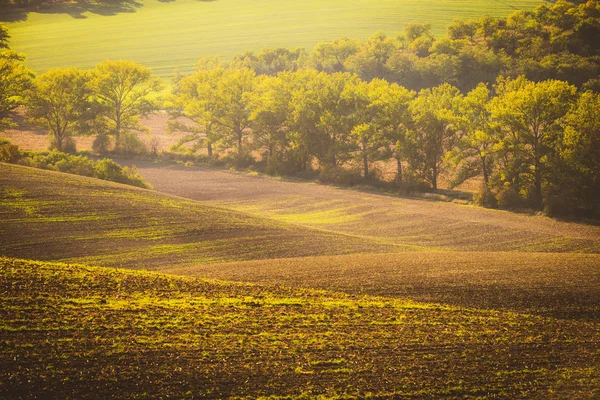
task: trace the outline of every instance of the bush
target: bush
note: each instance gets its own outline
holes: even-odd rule
[[[326,166],[321,169],[318,180],[324,183],[335,183],[350,186],[354,185],[362,181],[363,179],[360,175],[354,172],[339,166]]]
[[[507,186],[502,188],[496,196],[499,208],[508,209],[519,209],[524,207],[524,200],[513,186]]]
[[[573,205],[568,200],[566,196],[554,195],[549,195],[544,198],[543,205],[544,206],[543,211],[546,215],[553,217],[563,217],[570,216],[573,212]]]
[[[0,161],[12,163],[17,163],[36,168],[51,170],[91,177],[142,187],[150,187],[143,180],[135,167],[122,167],[113,160],[107,159],[96,162],[84,156],[78,156],[61,152],[54,150],[49,153],[30,153],[32,152],[21,153],[16,146],[5,140],[0,139]]]
[[[473,195],[473,199],[475,203],[481,206],[488,208],[498,208],[498,201],[492,191],[488,187],[484,182],[478,191]]]
[[[119,153],[127,155],[143,155],[147,153],[147,150],[145,145],[135,133],[127,132],[120,135],[118,146],[116,150]]]
[[[52,136],[51,135],[50,146],[49,150],[54,150],[66,153],[75,153],[76,151],[76,145],[74,140],[70,137],[65,138],[64,141],[61,147],[57,141],[56,137]]]
[[[13,144],[9,141],[5,139],[0,139],[0,162],[12,163],[16,163],[22,158],[22,154],[19,149],[18,146]]]
[[[94,168],[95,175],[97,178],[120,183],[128,184],[140,187],[147,187],[142,178],[135,167],[130,168],[122,167],[114,161],[110,159],[104,159],[97,162]]]
[[[92,145],[92,150],[96,153],[102,155],[107,154],[109,150],[111,142],[109,136],[101,133],[96,136]]]
[[[94,162],[86,157],[84,156],[77,156],[54,150],[47,154],[42,153],[30,155],[27,159],[23,160],[23,164],[38,168],[52,170],[86,176],[93,177],[94,175]]]

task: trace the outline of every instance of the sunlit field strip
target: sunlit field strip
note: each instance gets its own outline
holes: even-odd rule
[[[472,19],[486,15],[504,16],[518,9],[530,9],[540,4],[541,0],[498,1],[476,0],[430,1],[414,0],[356,0],[352,1],[332,0],[311,0],[299,2],[290,0],[218,0],[214,1],[178,0],[167,2],[144,0],[141,7],[107,16],[86,12],[80,15],[52,13],[29,13],[25,19],[8,23],[12,37],[10,46],[28,56],[28,65],[37,73],[54,68],[70,66],[88,68],[105,59],[129,59],[151,67],[160,77],[169,78],[177,67],[184,72],[190,71],[196,60],[202,56],[218,56],[228,59],[240,52],[270,47],[303,47],[309,50],[319,42],[348,37],[364,40],[376,31],[383,31],[390,35],[400,34],[404,25],[411,22],[431,23],[434,33],[440,35],[444,33],[446,25],[456,19]],[[0,17],[6,21],[24,17],[20,15]]]

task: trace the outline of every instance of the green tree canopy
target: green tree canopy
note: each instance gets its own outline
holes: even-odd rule
[[[140,117],[148,114],[156,108],[155,104],[150,100],[149,95],[161,89],[161,84],[159,80],[154,79],[150,69],[127,60],[118,60],[114,61],[105,61],[97,65],[92,71],[90,85],[94,95],[98,100],[101,106],[100,113],[105,119],[108,129],[108,133],[115,136],[117,149],[121,144],[121,138],[123,133],[133,130],[142,130],[139,119]]]
[[[49,71],[37,77],[34,81],[33,88],[27,91],[27,110],[29,119],[40,127],[47,128],[51,137],[51,147],[60,151],[70,152],[75,151],[75,146],[71,136],[88,134],[89,123],[95,119],[94,108],[91,102],[91,91],[89,87],[89,74],[84,71],[74,68],[68,68]]]
[[[510,151],[511,159],[510,165],[519,165],[510,172],[507,164],[503,172],[504,180],[508,180],[526,189],[531,189],[532,200],[540,207],[542,203],[542,187],[551,171],[550,164],[555,155],[562,131],[561,126],[562,119],[570,109],[576,96],[576,88],[563,81],[550,80],[537,83],[530,81],[522,76],[514,80],[508,79],[499,79],[496,89],[497,95],[491,102],[491,108],[493,117],[505,132],[504,145]]]
[[[409,161],[413,170],[423,179],[430,183],[435,191],[438,187],[438,178],[443,166],[444,154],[453,147],[456,139],[454,121],[454,111],[461,97],[460,92],[457,88],[448,84],[444,84],[430,89],[425,89],[420,91],[417,98],[412,103],[410,107],[415,126],[411,132],[412,147],[410,152]]]
[[[14,124],[8,113],[13,110],[24,102],[23,95],[26,90],[30,88],[32,81],[33,75],[24,65],[25,60],[24,56],[8,49],[0,49],[0,131]]]

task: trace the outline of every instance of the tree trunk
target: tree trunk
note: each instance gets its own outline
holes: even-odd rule
[[[396,158],[397,166],[397,170],[396,183],[398,184],[402,184],[403,180],[402,162],[400,158],[397,154]]]
[[[363,162],[364,174],[364,178],[367,179],[369,178],[369,168],[368,164],[367,145],[367,138],[363,135],[362,142],[362,154]]]
[[[116,116],[115,139],[116,143],[115,145],[117,148],[120,147],[121,119],[121,114],[120,105],[118,102],[116,105]]]
[[[486,162],[486,158],[485,156],[481,156],[482,167],[483,177],[486,188],[489,187],[489,180]]]
[[[335,135],[331,135],[330,140],[330,144],[331,160],[332,166],[335,167],[337,166],[337,161],[335,151]]]
[[[213,151],[211,138],[212,136],[211,132],[212,124],[207,124],[205,128],[205,137],[207,148],[207,153],[209,158],[213,158]]]
[[[540,161],[538,157],[536,153],[536,155],[534,165],[534,174],[535,194],[535,198],[536,206],[541,208],[542,200],[541,180]]]
[[[437,191],[437,180],[438,170],[437,161],[434,161],[432,169],[432,183],[433,191]]]
[[[239,126],[237,127],[236,128],[237,139],[238,145],[238,156],[241,156],[243,151],[242,140],[243,136],[242,135],[242,130]]]
[[[271,143],[269,144],[268,153],[268,160],[270,160],[273,155],[274,151],[274,147],[273,143]]]
[[[536,126],[534,129],[534,141],[533,145],[534,155],[534,178],[535,202],[537,207],[541,207],[542,202],[541,179],[541,169],[539,149],[539,142],[538,137],[539,127]]]

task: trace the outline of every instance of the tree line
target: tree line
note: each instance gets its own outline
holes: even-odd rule
[[[515,79],[500,77],[492,87],[482,83],[464,95],[455,87],[447,83],[415,92],[397,84],[376,78],[367,82],[348,72],[327,73],[309,69],[280,73],[276,76],[260,75],[249,69],[212,66],[206,69],[204,63],[194,74],[181,78],[174,87],[171,110],[173,116],[184,116],[195,124],[176,122],[171,127],[187,134],[182,141],[205,147],[209,157],[214,157],[215,147],[222,151],[232,151],[241,162],[252,154],[261,154],[260,159],[268,172],[289,175],[318,166],[322,173],[339,173],[344,166],[359,165],[366,180],[374,176],[371,168],[376,162],[393,160],[397,166],[396,185],[427,185],[436,191],[441,173],[452,177],[454,186],[472,177],[480,177],[484,185],[481,202],[487,205],[545,207],[555,213],[562,209],[597,209],[600,172],[600,118],[599,114],[600,95],[591,91],[578,91],[574,85],[558,80],[532,81],[522,76]]]

